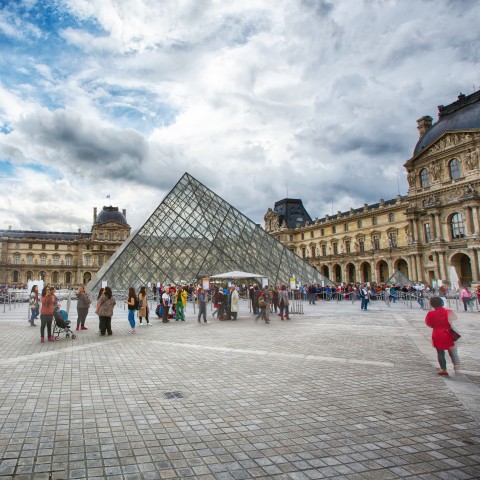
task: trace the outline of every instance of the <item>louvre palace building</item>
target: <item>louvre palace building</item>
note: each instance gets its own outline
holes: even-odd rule
[[[47,283],[67,287],[88,283],[92,277],[107,261],[130,234],[130,227],[126,219],[126,209],[121,213],[117,207],[105,206],[97,216],[97,207],[93,211],[93,222],[90,233],[76,232],[62,232],[7,230],[0,230],[0,284],[16,285],[24,285],[30,280],[38,280],[42,279]]]
[[[451,105],[438,107],[438,120],[434,124],[431,116],[425,116],[417,120],[419,139],[413,150],[413,155],[405,164],[409,188],[406,196],[401,196],[341,212],[312,220],[299,199],[286,199],[276,202],[273,209],[269,208],[264,218],[266,231],[307,261],[321,273],[336,283],[374,282],[378,283],[393,282],[398,271],[416,283],[439,285],[439,281],[448,286],[469,285],[479,283],[479,259],[480,237],[479,214],[480,203],[479,188],[480,184],[479,165],[480,141],[480,90],[470,95],[461,95]]]

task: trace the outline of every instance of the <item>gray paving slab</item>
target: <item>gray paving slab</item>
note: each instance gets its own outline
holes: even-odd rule
[[[192,304],[187,307],[187,321],[165,324],[153,317],[151,326],[138,327],[136,335],[128,335],[127,311],[117,308],[112,321],[113,337],[98,336],[98,319],[92,311],[87,318],[88,331],[79,331],[76,340],[62,335],[58,342],[40,344],[39,329],[27,326],[27,304],[0,307],[0,479],[33,480],[90,479],[314,479],[318,478],[343,479],[435,479],[480,478],[480,317],[478,313],[459,313],[457,326],[463,335],[459,347],[462,370],[444,379],[436,374],[436,354],[430,343],[430,330],[424,326],[425,311],[403,305],[371,302],[369,311],[361,312],[359,303],[330,301],[304,306],[304,314],[283,322],[274,314],[269,326],[255,321],[243,302],[239,320],[221,322],[210,317],[207,325],[197,323]],[[70,319],[76,320],[76,304],[72,303]]]

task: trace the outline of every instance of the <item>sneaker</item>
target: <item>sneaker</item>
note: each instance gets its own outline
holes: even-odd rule
[[[143,324],[141,321],[138,326],[142,326]]]
[[[43,342],[45,341],[43,337],[41,339],[41,343],[45,343]]]
[[[76,331],[79,331],[80,329],[80,328],[78,325],[76,328]]]
[[[83,327],[82,325],[81,330],[88,330],[88,328],[84,326]]]
[[[449,375],[447,371],[448,370],[441,370],[437,373],[442,376],[447,376]]]
[[[147,322],[147,326],[151,326],[153,325],[149,322]]]
[[[135,329],[132,329],[127,333],[131,334],[135,334],[136,333]]]
[[[52,342],[54,342],[54,337],[52,336],[53,337],[49,337],[49,341]]]

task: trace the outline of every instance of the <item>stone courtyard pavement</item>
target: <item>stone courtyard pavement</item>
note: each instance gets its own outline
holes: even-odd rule
[[[424,312],[397,303],[389,307],[382,302],[371,302],[369,312],[361,312],[359,303],[318,302],[315,306],[305,305],[305,313],[282,323],[275,315],[269,325],[254,321],[245,302],[241,306],[240,320],[221,322],[210,317],[208,325],[198,325],[191,304],[187,306],[187,321],[162,324],[155,316],[152,327],[140,326],[136,335],[128,335],[127,313],[120,305],[113,318],[113,337],[98,336],[98,320],[92,307],[87,322],[89,330],[79,332],[78,338],[40,344],[39,329],[27,325],[27,303],[11,308],[0,305],[0,479],[26,480],[95,479],[294,479],[480,479],[480,313],[460,313],[457,325],[462,334],[459,351],[463,370],[446,378],[437,375],[436,354],[430,342],[430,330],[424,326]],[[69,318],[76,322],[76,306],[73,302]]]

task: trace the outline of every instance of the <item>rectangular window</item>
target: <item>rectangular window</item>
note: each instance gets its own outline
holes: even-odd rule
[[[53,261],[53,265],[59,265],[59,256],[57,255],[55,255]]]
[[[326,250],[326,245],[324,244],[323,243],[321,247],[322,251],[322,256],[326,256],[327,255]]]
[[[345,247],[346,253],[351,253],[351,244],[350,240],[346,240],[345,243]]]
[[[71,256],[67,256],[66,259],[66,264],[67,266],[71,266],[72,264],[72,258]]]
[[[41,255],[40,260],[41,265],[46,265],[46,255]]]
[[[348,230],[348,223],[345,223],[344,226],[344,231],[347,232]]]
[[[302,257],[305,258],[306,258],[306,249],[304,246],[302,249]]]
[[[378,235],[374,235],[372,238],[373,249],[378,250],[380,249],[380,240]]]
[[[109,240],[112,241],[114,240],[114,232],[109,232]]]
[[[337,243],[333,243],[333,251],[334,255],[338,255],[338,245]]]
[[[310,237],[313,238],[314,238],[314,233],[312,230],[310,233]]]
[[[293,235],[289,235],[289,241],[293,241]]]
[[[32,254],[28,254],[26,258],[27,258],[27,264],[32,264],[33,262],[33,256]]]
[[[397,247],[397,235],[395,232],[391,232],[389,235],[389,239],[390,247],[395,248]]]
[[[335,234],[336,232],[336,226],[332,226],[332,234]]]
[[[376,225],[378,224],[378,220],[377,216],[373,216],[372,219],[372,225]]]
[[[46,249],[46,245],[44,244],[43,243],[41,247],[43,251],[44,250]]]
[[[389,222],[394,222],[395,218],[394,213],[392,212],[390,213],[389,214]]]
[[[103,266],[103,255],[99,255],[98,258],[98,263],[99,267]]]
[[[431,242],[431,232],[430,225],[429,223],[425,223],[424,226],[425,242],[427,243]]]
[[[359,219],[357,223],[358,227],[358,228],[362,228],[363,224],[362,219]]]
[[[71,251],[71,246],[69,243],[67,246],[67,251]]]
[[[17,266],[20,262],[20,255],[18,254],[14,254],[14,264],[17,264]]]
[[[85,259],[85,266],[89,267],[90,265],[90,256],[86,256]]]
[[[304,233],[301,234],[301,239],[304,240]]]
[[[57,250],[59,249],[59,245],[57,244],[55,244],[54,249]]]
[[[30,243],[28,247],[29,249],[33,249],[33,244]]]
[[[323,228],[321,228],[321,236],[324,236],[325,234],[325,229]]]
[[[359,241],[359,250],[360,252],[364,252],[365,250],[365,242],[363,238],[360,238]]]

